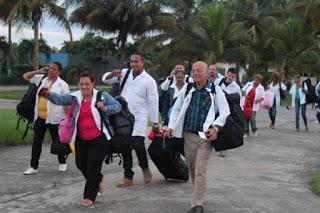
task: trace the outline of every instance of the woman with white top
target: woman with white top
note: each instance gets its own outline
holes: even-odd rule
[[[306,115],[306,94],[308,93],[308,89],[306,83],[301,83],[300,79],[300,75],[296,75],[295,78],[295,84],[293,84],[289,92],[289,93],[291,96],[291,104],[295,109],[296,129],[296,131],[299,131],[299,125],[300,109],[301,107],[301,115],[303,119],[305,126],[305,130],[308,131],[308,127]]]
[[[62,66],[58,61],[54,61],[48,67],[44,67],[38,70],[26,72],[23,76],[25,80],[29,81],[34,84],[39,85],[37,93],[35,106],[34,111],[34,135],[32,147],[31,161],[30,164],[31,167],[24,172],[25,175],[29,175],[36,174],[38,171],[39,160],[42,148],[42,143],[44,139],[47,130],[48,128],[53,141],[58,135],[58,127],[61,120],[65,117],[65,112],[68,110],[62,106],[59,106],[47,101],[44,97],[39,96],[39,92],[42,88],[46,88],[53,92],[60,94],[60,95],[69,93],[69,87],[67,83],[59,77],[59,76],[62,71]],[[62,155],[58,155],[59,166],[58,171],[62,172],[66,171],[67,167],[66,160],[66,156]],[[47,74],[47,77],[44,76]]]
[[[281,98],[280,95],[280,89],[284,91],[287,89],[287,88],[283,82],[281,82],[281,78],[279,73],[277,72],[273,72],[270,79],[268,86],[268,87],[274,95],[274,100],[273,105],[268,111],[271,122],[269,126],[271,129],[275,129],[274,128],[276,117],[277,110],[279,109],[280,105]]]

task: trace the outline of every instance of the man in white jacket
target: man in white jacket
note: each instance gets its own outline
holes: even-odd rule
[[[208,67],[206,63],[201,61],[199,61],[193,64],[193,78],[195,83],[188,93],[186,95],[188,86],[184,86],[179,95],[177,100],[174,105],[170,118],[167,133],[170,138],[174,136],[179,138],[184,137],[185,142],[184,147],[185,155],[193,184],[192,207],[188,212],[195,213],[195,212],[199,213],[203,212],[203,206],[207,189],[207,165],[212,153],[214,140],[217,138],[218,133],[225,123],[227,117],[230,113],[229,107],[226,99],[224,93],[219,86],[215,86],[215,93],[211,93],[211,88],[207,88],[208,80],[207,82]],[[206,138],[200,137],[200,134],[206,134]],[[219,115],[216,119],[215,115],[219,111]]]
[[[139,165],[142,169],[145,183],[149,183],[152,178],[148,165],[147,155],[144,142],[147,133],[148,117],[154,126],[158,125],[158,106],[159,98],[156,81],[144,70],[144,58],[138,53],[131,54],[130,63],[130,69],[114,70],[103,75],[102,80],[104,83],[111,84],[116,83],[120,81],[120,85],[122,85],[123,89],[120,95],[125,98],[128,104],[128,108],[135,117],[135,121],[132,136],[133,149],[135,150],[139,163]],[[134,173],[132,170],[133,159],[132,161],[132,152],[130,152],[123,155],[124,178],[116,185],[119,187],[127,187],[132,185]],[[122,83],[125,76],[128,71],[130,72],[127,80],[123,86]]]

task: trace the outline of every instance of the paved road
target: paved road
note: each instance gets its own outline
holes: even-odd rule
[[[282,109],[277,121],[276,129],[272,130],[265,127],[268,123],[267,113],[263,111],[259,113],[257,119],[259,130],[259,136],[247,138],[243,147],[227,152],[228,156],[222,159],[214,152],[209,164],[208,199],[206,206],[206,212],[241,213],[245,212],[304,213],[320,213],[320,198],[314,195],[309,189],[310,174],[316,169],[320,169],[320,126],[315,120],[314,111],[308,112],[310,123],[309,132],[302,131],[298,133],[294,131],[293,112]],[[49,154],[49,145],[44,145],[38,174],[31,176],[23,176],[22,173],[29,165],[31,146],[24,146],[4,148],[0,149],[0,212],[92,212],[115,213],[179,213],[185,212],[189,209],[192,187],[190,182],[186,183],[166,182],[151,162],[151,167],[154,177],[152,183],[148,185],[143,184],[141,172],[135,161],[135,170],[134,186],[126,189],[122,189],[115,187],[116,182],[122,177],[122,168],[115,163],[111,165],[104,165],[103,171],[106,181],[105,185],[106,189],[104,194],[97,199],[94,208],[89,210],[79,206],[83,194],[84,181],[79,171],[75,168],[73,155],[68,159],[68,171],[64,173],[57,173],[57,160],[55,156]]]

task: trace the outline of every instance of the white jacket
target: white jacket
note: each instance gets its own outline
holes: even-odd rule
[[[59,124],[61,120],[65,117],[65,114],[63,106],[56,105],[48,101],[47,104],[47,115],[46,124]],[[40,74],[36,75],[34,75],[31,79],[31,83],[32,83],[39,85],[40,81],[41,83],[41,84],[38,89],[36,97],[36,101],[34,111],[34,121],[36,121],[38,117],[38,98],[39,98],[38,94],[39,92],[46,82],[48,77],[46,77],[41,81],[41,79],[42,79],[44,75]],[[70,92],[69,87],[69,85],[63,80],[59,77],[58,77],[56,81],[52,84],[50,91],[59,94],[59,95],[66,94]]]
[[[170,88],[168,87],[171,86],[172,84],[176,83],[175,77],[174,77],[171,85],[170,84],[171,81],[168,76],[165,81],[160,85],[161,90],[166,91]],[[193,82],[193,79],[187,75],[185,75],[185,83]]]
[[[260,102],[256,104],[256,100],[261,99],[265,98],[264,97],[265,90],[264,89],[264,88],[260,83],[257,88],[256,87],[254,102],[253,107],[253,111],[256,112],[258,111],[260,106]],[[244,91],[246,95],[248,94],[253,87],[253,81],[249,82],[242,88],[242,91]]]
[[[217,125],[223,127],[226,121],[226,119],[230,112],[229,106],[224,93],[219,86],[215,86],[215,94],[211,94],[211,88],[205,88],[210,93],[211,101],[211,105],[209,110],[205,121],[203,125],[203,132],[207,132],[211,124],[212,125]],[[177,100],[176,101],[172,110],[170,117],[168,128],[172,128],[174,131],[174,136],[180,138],[182,137],[184,125],[185,115],[191,100],[193,92],[196,90],[193,86],[187,96],[185,97],[187,87],[187,83],[181,90]],[[215,118],[215,114],[219,111],[219,117]]]
[[[272,81],[269,86],[269,87],[271,91],[275,95],[276,103],[276,110],[280,107],[280,103],[281,99],[280,94],[280,90],[279,86],[281,85],[281,89],[285,91],[288,88],[284,85],[285,84],[281,82],[276,84],[277,85],[273,85]]]
[[[158,115],[159,107],[158,109],[159,102],[159,98],[156,81],[144,70],[144,71],[133,79],[133,75],[132,71],[131,71],[125,84],[122,91],[121,96],[124,97],[128,104],[129,111],[135,116],[135,121],[132,136],[139,136],[146,137],[147,133],[148,117],[152,123],[158,123]],[[118,78],[114,77],[110,79],[106,80],[106,77],[112,73],[108,72],[103,75],[102,80],[104,83],[109,84],[118,83]],[[123,69],[120,80],[120,84],[122,84],[123,79],[126,73],[127,69]]]
[[[291,106],[294,107],[295,107],[295,102],[296,90],[296,86],[298,85],[294,84],[293,84],[289,92],[289,93],[291,96],[292,97],[291,102]],[[304,92],[303,92],[301,88],[299,88],[300,102],[301,105],[306,103],[306,96]],[[304,90],[308,90],[306,83],[304,83],[303,86]]]

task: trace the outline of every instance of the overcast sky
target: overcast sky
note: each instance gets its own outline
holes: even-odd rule
[[[56,24],[54,20],[51,20],[46,17],[45,17],[43,25],[40,30],[40,33],[42,33],[43,37],[47,42],[49,46],[54,47],[60,48],[65,40],[67,41],[69,40],[69,36],[68,34],[63,28]],[[32,28],[25,28],[19,31],[17,31],[15,27],[13,27],[12,32],[12,38],[13,42],[18,42],[22,39],[30,39],[34,37]],[[73,39],[76,40],[83,36],[86,30],[82,29],[78,26],[70,26],[72,27]],[[8,32],[8,28],[2,23],[0,23],[0,36],[6,36],[7,38]],[[72,12],[73,8],[72,10],[69,10],[69,13]],[[60,0],[60,4],[64,1]]]

